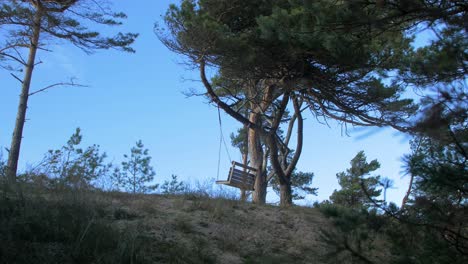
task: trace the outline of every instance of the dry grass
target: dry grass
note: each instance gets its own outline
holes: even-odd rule
[[[59,204],[64,211],[69,209],[71,218],[84,213],[79,210],[87,207],[88,223],[79,224],[77,232],[70,234],[70,244],[50,239],[40,247],[42,251],[48,251],[47,256],[54,255],[58,259],[49,263],[105,263],[102,255],[110,259],[115,256],[114,263],[171,263],[320,263],[320,255],[325,252],[326,246],[320,242],[319,231],[328,223],[315,208],[294,208],[287,209],[271,206],[258,206],[233,200],[209,197],[192,193],[184,195],[132,195],[118,192],[108,193],[92,192],[76,194],[64,192],[46,195],[42,193],[35,196],[42,196],[42,205]],[[95,258],[77,261],[77,258],[65,258],[76,243],[87,251],[94,251]],[[106,252],[98,252],[96,243],[86,232],[93,232],[93,236],[100,237],[100,232],[106,232],[108,241],[115,241],[107,248],[100,246]],[[20,245],[39,243],[25,238]],[[8,222],[9,218],[2,215],[2,222]],[[42,217],[51,218],[45,210]],[[35,210],[32,206],[29,210]]]

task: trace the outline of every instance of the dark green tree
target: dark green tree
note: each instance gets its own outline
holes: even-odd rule
[[[360,19],[341,24],[351,30],[373,29],[376,34],[396,30],[404,30],[408,36],[416,37],[416,33],[423,32],[435,36],[427,43],[410,54],[404,59],[396,79],[415,89],[421,97],[420,103],[422,111],[418,117],[412,120],[414,125],[409,131],[414,137],[412,144],[412,153],[405,157],[405,163],[411,184],[400,209],[393,204],[379,207],[385,214],[380,217],[387,225],[378,232],[385,235],[390,251],[385,260],[389,263],[464,263],[468,261],[466,216],[467,156],[468,133],[467,116],[468,110],[466,85],[468,41],[466,23],[468,16],[466,1],[393,0],[377,1],[348,1],[359,10],[370,8],[383,10],[380,17],[372,18],[363,13]],[[334,213],[335,223],[343,229],[343,234],[350,234],[358,232],[360,227],[355,227],[359,220],[345,218],[346,213]],[[370,219],[366,221],[365,235],[352,243],[357,246],[368,240],[376,225]],[[372,251],[365,251],[363,263],[382,263],[382,259],[374,260]],[[357,247],[348,247],[341,241],[331,239],[338,249],[344,249],[352,254]]]
[[[185,0],[178,6],[171,6],[165,18],[167,32],[159,31],[158,35],[165,45],[173,51],[186,56],[190,62],[198,67],[208,97],[219,107],[249,128],[249,150],[251,165],[261,171],[263,159],[262,136],[269,150],[270,163],[278,178],[282,192],[281,205],[288,205],[292,203],[291,176],[301,154],[302,142],[302,111],[307,108],[318,118],[332,118],[342,122],[356,125],[375,126],[391,125],[400,129],[412,108],[410,100],[399,100],[403,88],[396,83],[388,85],[383,80],[389,77],[389,73],[400,68],[403,57],[410,52],[410,40],[397,30],[376,34],[367,30],[352,30],[333,26],[346,21],[352,21],[364,14],[371,13],[369,9],[355,10],[345,1],[222,1],[206,0],[196,1]],[[298,139],[293,157],[287,167],[281,166],[281,143],[278,132],[288,108],[296,116]],[[253,202],[264,203],[267,176],[258,173]],[[206,66],[212,66],[217,69],[211,83],[206,75]],[[380,11],[375,9],[374,16],[378,17]],[[247,111],[247,118],[240,110]]]
[[[409,130],[414,137],[412,141],[412,153],[406,156],[404,161],[410,180],[410,186],[399,211],[391,206],[381,206],[389,220],[393,220],[386,233],[393,253],[390,263],[464,263],[468,261],[468,238],[466,222],[466,211],[468,175],[467,166],[468,122],[468,98],[466,88],[467,60],[468,45],[466,23],[468,16],[466,1],[435,1],[415,0],[413,1],[382,1],[386,14],[382,19],[367,23],[365,27],[380,24],[380,30],[384,31],[404,27],[407,33],[413,35],[416,30],[428,32],[433,36],[428,43],[408,55],[400,72],[399,80],[416,89],[421,97],[421,114],[415,119],[413,128]]]
[[[16,120],[9,152],[7,171],[7,177],[12,185],[15,181],[22,137],[29,97],[34,94],[61,85],[76,85],[72,82],[66,83],[56,83],[35,91],[30,91],[34,69],[37,65],[36,56],[39,51],[47,51],[46,44],[61,42],[68,42],[81,49],[88,54],[101,49],[116,49],[128,52],[135,52],[130,46],[138,35],[131,33],[119,33],[112,37],[103,36],[97,31],[88,28],[88,25],[107,26],[117,26],[122,24],[121,20],[126,18],[125,14],[112,12],[104,1],[86,0],[5,0],[0,3],[0,24],[2,28],[1,34],[2,38],[0,45],[0,58],[4,62],[5,58],[15,65],[24,72],[24,77],[13,75],[21,84],[21,91]],[[23,54],[27,54],[26,59]]]
[[[385,231],[401,228],[398,226],[392,226],[392,219],[386,217],[378,214],[376,210],[371,210],[351,208],[336,205],[324,202],[317,207],[329,220],[333,224],[334,228],[322,228],[320,233],[321,241],[329,245],[324,258],[320,260],[324,263],[356,263],[360,264],[391,263],[395,263],[390,249],[379,243],[387,240]],[[406,238],[403,233],[399,233],[402,238]]]
[[[332,203],[346,207],[358,209],[363,208],[368,208],[372,205],[372,201],[369,199],[374,199],[381,195],[381,190],[378,190],[379,184],[380,176],[369,176],[370,173],[378,169],[381,166],[377,160],[373,160],[368,164],[364,151],[360,151],[350,162],[351,166],[346,172],[341,172],[336,175],[341,188],[340,190],[335,190],[329,199]]]
[[[466,221],[468,196],[468,164],[467,145],[468,139],[466,135],[453,138],[451,142],[447,138],[443,141],[425,136],[416,137],[412,143],[412,153],[406,156],[405,161],[408,173],[411,177],[412,182],[410,195],[404,205],[400,219],[406,225],[424,234],[419,237],[423,247],[414,254],[432,256],[436,259],[444,259],[445,263],[457,263],[456,259],[468,260],[468,225]],[[402,246],[395,242],[394,247]],[[465,132],[467,130],[465,118]]]
[[[153,168],[151,165],[151,156],[149,156],[149,150],[144,148],[144,145],[140,139],[132,149],[131,147],[130,155],[125,154],[124,156],[125,160],[121,164],[121,169],[115,169],[113,176],[116,187],[122,188],[128,192],[134,193],[145,193],[157,189],[158,185],[151,184],[154,180],[155,173]]]
[[[468,237],[466,221],[468,176],[468,147],[468,94],[466,87],[468,44],[466,22],[468,14],[466,1],[412,1],[413,5],[404,7],[401,2],[396,4],[396,8],[388,7],[393,14],[399,14],[399,18],[407,20],[413,28],[417,25],[419,30],[426,29],[434,36],[429,42],[407,58],[407,66],[402,73],[401,80],[417,88],[422,96],[420,101],[422,112],[411,131],[414,136],[412,143],[412,153],[405,157],[405,163],[411,183],[401,209],[401,214],[397,217],[405,228],[412,231],[419,241],[421,246],[409,254],[402,254],[407,260],[420,259],[420,262],[414,261],[407,263],[423,263],[429,261],[437,263],[462,263],[468,260]],[[407,241],[397,241],[392,245],[403,253]]]

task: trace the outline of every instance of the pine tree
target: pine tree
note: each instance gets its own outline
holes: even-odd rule
[[[146,193],[156,189],[159,185],[151,184],[154,180],[155,173],[153,168],[151,165],[151,156],[149,156],[149,150],[144,148],[144,146],[141,140],[139,140],[134,147],[131,148],[130,155],[125,154],[124,156],[125,160],[120,164],[122,165],[121,169],[116,169],[113,175],[114,181],[116,186],[132,193]]]
[[[171,181],[166,181],[161,185],[161,189],[163,194],[179,194],[183,193],[188,190],[188,187],[186,183],[177,179],[177,175],[171,175]]]
[[[97,31],[88,29],[88,24],[111,26],[117,26],[122,24],[121,20],[126,18],[125,14],[112,12],[105,2],[90,0],[5,0],[0,3],[0,21],[3,43],[0,43],[0,58],[3,68],[10,69],[18,68],[4,66],[7,60],[23,69],[24,74],[22,78],[13,75],[21,84],[21,92],[15,125],[8,157],[7,177],[11,185],[15,183],[21,144],[29,97],[33,94],[61,85],[76,85],[72,82],[53,84],[33,92],[30,91],[34,69],[37,65],[36,56],[38,52],[47,50],[45,46],[50,43],[61,41],[69,42],[89,54],[96,50],[105,49],[115,49],[130,52],[135,52],[130,46],[138,35],[131,33],[122,33],[109,37],[103,36]],[[23,52],[27,54],[27,58],[23,58]]]
[[[443,141],[425,136],[414,138],[412,144],[412,153],[404,157],[408,173],[412,179],[411,191],[407,201],[402,209],[401,221],[406,227],[420,233],[419,240],[421,244],[420,250],[412,253],[427,257],[425,258],[439,259],[441,263],[462,263],[468,259],[468,225],[466,221],[467,214],[468,188],[468,159],[466,143],[468,139],[466,132],[464,137],[453,138],[450,142],[447,138]],[[404,246],[397,242],[393,245],[403,251]]]
[[[67,144],[59,149],[53,150],[49,150],[40,164],[37,169],[39,173],[33,172],[31,173],[40,175],[41,174],[45,175],[53,181],[59,187],[67,186],[76,189],[91,188],[94,182],[100,178],[107,177],[112,166],[113,165],[105,163],[106,153],[100,153],[99,146],[97,145],[93,145],[86,148],[81,148],[82,136],[80,128],[77,128],[75,132],[67,142]]]
[[[369,199],[374,199],[380,195],[382,191],[377,189],[379,185],[380,176],[367,176],[372,172],[378,169],[381,166],[377,160],[372,160],[369,164],[366,160],[366,157],[364,151],[360,151],[350,162],[351,166],[346,172],[341,172],[336,175],[341,188],[340,190],[335,190],[330,197],[330,202],[346,207],[359,209],[360,208],[369,208],[372,203]]]
[[[292,204],[291,185],[291,176],[301,154],[303,129],[302,124],[302,111],[306,108],[319,118],[331,118],[346,123],[369,126],[383,126],[388,125],[401,129],[409,114],[414,110],[410,100],[402,100],[400,96],[405,88],[395,83],[384,82],[391,72],[402,67],[401,63],[410,50],[410,39],[397,30],[377,35],[367,30],[350,30],[346,27],[334,27],[357,19],[366,14],[380,16],[379,10],[356,9],[345,1],[230,1],[208,0],[196,1],[185,0],[178,6],[171,6],[165,18],[167,31],[159,31],[158,36],[168,48],[187,57],[191,63],[197,66],[208,97],[214,103],[231,116],[249,128],[249,149],[251,165],[259,170],[263,167],[262,136],[269,149],[271,166],[279,178],[282,191],[281,205]],[[278,132],[287,109],[294,109],[292,114],[297,116],[298,141],[295,148],[295,154],[287,168],[281,166],[281,144]],[[263,203],[266,192],[266,175],[258,174],[253,198],[254,202]],[[206,69],[209,65],[217,69],[211,82],[206,75]],[[248,117],[242,115],[246,110]]]

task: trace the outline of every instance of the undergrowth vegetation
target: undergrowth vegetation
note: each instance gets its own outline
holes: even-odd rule
[[[316,242],[317,224],[323,220],[315,209],[307,208],[303,211],[284,209],[272,206],[259,206],[221,197],[223,192],[216,196],[210,191],[193,190],[180,194],[133,194],[118,192],[105,192],[92,190],[56,189],[45,189],[36,187],[30,184],[23,184],[20,189],[27,190],[22,196],[1,194],[0,199],[0,263],[319,263],[316,253],[323,249]]]
[[[137,226],[128,225],[120,228],[110,224],[113,220],[111,212],[107,210],[102,202],[86,198],[81,195],[77,196],[65,194],[59,196],[55,195],[48,198],[37,196],[20,199],[5,197],[0,198],[0,236],[2,240],[0,247],[1,263],[144,263],[144,256],[141,245],[144,239],[137,235]]]

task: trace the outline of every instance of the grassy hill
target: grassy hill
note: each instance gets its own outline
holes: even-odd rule
[[[122,193],[83,192],[71,191],[49,191],[45,192],[30,192],[22,199],[2,196],[0,200],[0,253],[0,263],[322,263],[328,250],[320,236],[322,230],[330,230],[331,226],[317,209],[301,207],[283,208],[272,206],[260,206],[222,198],[212,198],[195,193],[180,195],[133,195]]]

